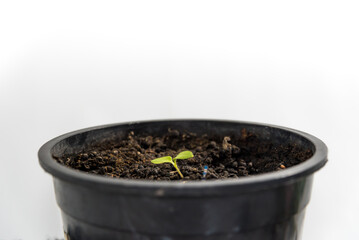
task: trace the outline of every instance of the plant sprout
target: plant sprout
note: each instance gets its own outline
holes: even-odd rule
[[[190,151],[182,151],[184,152],[180,152],[175,158],[170,157],[172,156],[167,156],[159,158],[150,161],[155,164],[170,163],[173,165],[179,174],[182,179],[183,177],[183,176],[178,167],[177,164],[176,160],[178,159],[182,159],[182,160],[194,157],[193,153]]]

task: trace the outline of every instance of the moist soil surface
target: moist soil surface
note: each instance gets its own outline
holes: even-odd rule
[[[216,179],[237,178],[275,171],[280,171],[302,162],[311,157],[314,153],[309,149],[305,149],[298,146],[289,144],[275,145],[269,141],[263,140],[242,128],[241,137],[230,136],[218,137],[210,137],[189,132],[180,132],[174,129],[169,129],[166,134],[159,137],[129,133],[127,138],[115,143],[111,142],[95,147],[89,151],[85,151],[74,155],[68,155],[56,158],[58,162],[72,168],[94,174],[117,178],[157,180],[181,180],[181,178],[171,163],[157,164],[150,163],[153,159],[165,156],[170,156],[174,157],[179,153],[186,150],[192,151],[195,157],[185,160],[177,160],[178,167],[184,176],[184,180],[202,180],[205,165],[209,167],[204,179]]]

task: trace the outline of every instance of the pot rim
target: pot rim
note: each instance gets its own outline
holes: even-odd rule
[[[133,189],[156,190],[188,190],[195,189],[200,190],[223,187],[250,188],[256,187],[254,189],[265,188],[269,186],[275,186],[284,182],[289,182],[312,174],[324,166],[327,161],[327,147],[321,140],[307,133],[297,130],[285,127],[269,124],[245,121],[224,120],[204,119],[165,119],[163,120],[152,120],[128,122],[109,124],[86,128],[64,134],[54,138],[47,142],[39,149],[38,154],[39,162],[43,169],[54,177],[59,179],[90,187],[99,186],[103,189],[125,189],[129,190]],[[198,181],[169,181],[118,179],[91,174],[73,169],[60,164],[52,157],[51,151],[54,146],[61,141],[67,138],[84,132],[109,128],[121,125],[131,125],[144,123],[177,122],[184,121],[184,122],[197,121],[218,122],[227,123],[234,123],[274,128],[290,132],[298,135],[310,141],[315,146],[315,151],[312,157],[301,163],[292,167],[278,171],[243,177],[236,179],[229,179]]]

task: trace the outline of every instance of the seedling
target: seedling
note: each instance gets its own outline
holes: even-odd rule
[[[192,152],[190,151],[182,151],[184,152],[180,152],[175,158],[170,157],[172,156],[167,156],[159,158],[150,161],[155,164],[170,163],[173,165],[179,174],[182,179],[183,177],[183,176],[179,169],[177,165],[177,159],[182,159],[182,160],[186,159],[191,158],[194,156]]]

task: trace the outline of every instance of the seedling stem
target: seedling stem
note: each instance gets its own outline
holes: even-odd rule
[[[181,178],[184,178],[183,175],[179,169],[177,165],[177,159],[182,159],[182,160],[190,158],[194,156],[192,152],[188,151],[182,151],[184,152],[180,152],[173,160],[171,156],[167,156],[159,158],[150,161],[155,164],[170,163],[174,166],[176,170],[179,174]]]

